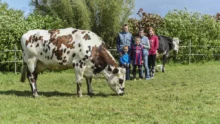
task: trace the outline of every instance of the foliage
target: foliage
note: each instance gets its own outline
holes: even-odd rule
[[[192,63],[193,62],[199,62],[204,61],[202,62],[213,60],[214,47],[218,47],[220,44],[220,22],[215,20],[217,19],[216,18],[212,16],[195,12],[193,13],[186,10],[175,10],[173,11],[168,13],[164,18],[164,24],[163,26],[159,28],[157,33],[160,35],[164,35],[172,37],[177,37],[182,40],[181,45],[184,46],[189,46],[189,43],[193,48],[191,49],[191,53],[198,54],[203,54],[207,56],[191,56]],[[186,52],[180,51],[176,60],[185,63],[189,60],[188,59],[185,55],[189,53],[189,48],[187,48]],[[212,49],[209,47],[213,47]]]
[[[156,28],[156,34],[159,35],[163,35],[171,37],[178,37],[181,41],[180,45],[183,46],[188,46],[186,47],[181,47],[177,57],[176,56],[175,61],[178,61],[182,63],[187,63],[189,59],[187,55],[191,53],[196,54],[202,54],[205,56],[191,56],[191,62],[203,62],[213,60],[217,60],[220,58],[216,56],[218,55],[212,55],[215,54],[220,54],[216,47],[220,46],[220,28],[219,13],[215,16],[211,16],[206,14],[188,12],[187,9],[183,10],[179,10],[169,11],[165,17],[163,18],[156,14],[149,14],[151,13],[146,14],[141,8],[138,13],[138,14],[142,15],[140,20],[134,19],[129,19],[129,24],[131,28],[131,32],[134,34],[137,33],[139,27],[144,27],[145,30],[146,28],[150,26]],[[189,48],[192,47],[191,49]]]
[[[138,14],[141,18],[138,20],[139,19],[130,18],[128,21],[130,27],[130,31],[134,34],[136,34],[138,32],[139,28],[142,28],[146,30],[150,27],[153,27],[155,30],[156,32],[158,28],[162,26],[164,21],[162,17],[161,16],[157,14],[153,14],[144,12],[142,8],[138,11],[137,15]]]
[[[45,15],[41,15],[37,13],[34,13],[25,18],[22,11],[17,10],[9,9],[7,4],[5,3],[1,3],[0,1],[0,20],[1,18],[0,25],[0,51],[9,50],[21,49],[20,46],[20,39],[23,34],[29,30],[36,29],[46,29],[57,28],[61,28],[64,22],[61,19],[52,17],[53,16]],[[0,67],[0,71],[6,71],[13,70],[14,66],[11,66],[14,64],[2,63],[3,62],[8,61],[21,60],[21,55],[19,51],[17,54],[17,58],[14,58],[14,52],[0,52],[0,63],[1,61]]]
[[[42,14],[48,14],[53,16],[57,16],[63,20],[67,20],[67,25],[65,25],[65,27],[69,26],[80,29],[84,29],[91,30],[96,33],[101,37],[102,37],[108,46],[112,46],[115,45],[115,38],[117,34],[120,30],[120,28],[127,20],[134,6],[134,0],[110,0],[112,1],[106,0],[71,0],[73,1],[67,0],[53,0],[55,1],[45,0],[44,2],[40,3],[36,0],[33,4],[38,12],[40,10]]]
[[[0,108],[0,123],[5,124],[16,123],[20,124],[27,123],[35,123],[68,124],[72,123],[81,124],[85,124],[89,123],[94,124],[126,124],[124,123],[133,124],[157,123],[166,124],[186,124],[205,124],[209,123],[216,124],[220,124],[220,106],[219,77],[220,69],[219,62],[211,62],[203,64],[179,65],[172,65],[168,64],[166,67],[166,73],[156,73],[156,78],[148,81],[143,80],[137,81],[126,81],[125,94],[122,96],[118,96],[113,93],[108,86],[105,79],[101,78],[93,79],[92,85],[95,94],[92,98],[86,95],[87,90],[85,80],[83,80],[82,86],[84,95],[81,99],[76,96],[76,84],[74,83],[75,77],[71,70],[57,73],[53,72],[40,74],[38,77],[38,90],[40,97],[36,99],[32,97],[31,90],[28,82],[22,83],[18,82],[20,75],[15,75],[12,73],[0,73],[0,97],[1,101]]]

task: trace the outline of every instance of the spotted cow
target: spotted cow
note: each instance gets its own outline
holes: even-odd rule
[[[46,69],[53,70],[62,70],[72,68],[74,68],[75,72],[76,81],[77,87],[77,94],[80,98],[82,95],[82,89],[81,89],[83,77],[85,77],[87,84],[87,90],[89,95],[94,95],[91,84],[93,76],[98,73],[102,72],[108,83],[108,84],[113,91],[120,95],[124,93],[125,81],[125,69],[119,67],[115,59],[106,48],[101,38],[94,33],[90,31],[86,30],[80,30],[72,28],[65,28],[67,29],[47,30],[31,30],[24,34],[21,39],[21,43],[23,54],[23,62],[24,62],[22,70],[21,81],[24,82],[27,76],[30,84],[33,96],[36,97],[38,96],[37,83],[37,78],[39,73]]]

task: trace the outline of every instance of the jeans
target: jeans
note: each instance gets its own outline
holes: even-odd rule
[[[149,70],[148,63],[148,54],[145,54],[143,60],[144,58],[144,64],[143,62],[144,67],[145,71],[144,69],[145,74],[145,78],[150,78]],[[143,69],[142,67],[142,71],[143,73]]]
[[[125,67],[126,71],[126,80],[130,80],[130,65]]]

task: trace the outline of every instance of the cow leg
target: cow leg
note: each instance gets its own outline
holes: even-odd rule
[[[35,69],[36,69],[37,61],[38,60],[34,57],[29,57],[31,58],[28,58],[26,63],[27,63],[28,70],[27,71],[27,77],[29,81],[29,82],[32,92],[33,97],[38,97],[37,88],[37,80],[38,74]]]
[[[81,75],[77,75],[76,73],[76,77],[77,89],[77,93],[78,97],[82,97],[82,88],[81,90],[82,82],[82,76]]]
[[[29,82],[32,92],[33,97],[38,97],[37,88],[37,80],[38,74],[34,71],[32,74],[28,69],[27,75]]]
[[[82,97],[82,89],[81,89],[83,77],[84,72],[85,68],[85,66],[81,67],[78,66],[76,67],[75,68],[76,82],[77,86],[77,93],[78,97]]]
[[[165,71],[165,66],[168,55],[169,54],[164,54],[163,56],[162,69],[163,74]]]
[[[87,86],[87,91],[89,96],[93,96],[94,94],[92,88],[91,81],[92,83],[92,77],[84,77],[86,78]]]

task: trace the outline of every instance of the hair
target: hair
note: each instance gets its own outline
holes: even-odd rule
[[[135,36],[134,39],[135,42],[137,38],[138,39],[140,40],[140,36]]]
[[[154,28],[152,27],[150,27],[149,26],[148,31],[150,30],[154,31]]]
[[[124,24],[123,26],[128,26],[128,24]]]
[[[154,35],[155,33],[154,28],[153,27],[149,27],[148,30],[148,34],[149,36],[149,31],[152,30]]]
[[[139,31],[144,31],[144,28],[139,28]]]

